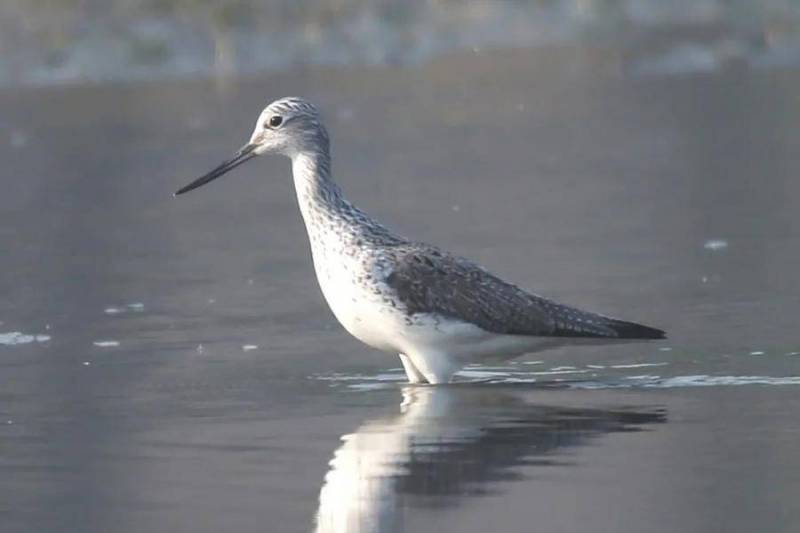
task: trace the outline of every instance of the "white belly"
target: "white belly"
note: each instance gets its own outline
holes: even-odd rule
[[[379,295],[366,288],[353,283],[348,276],[338,276],[334,274],[319,281],[325,298],[336,318],[349,333],[366,344],[380,350],[404,353],[415,353],[428,352],[447,355],[458,360],[462,363],[475,362],[494,357],[510,358],[553,345],[553,339],[494,334],[483,330],[474,325],[438,316],[419,316],[409,324],[402,312],[392,307]]]
[[[330,264],[317,268],[317,277],[325,299],[336,318],[349,333],[366,344],[380,350],[399,352],[401,330],[403,326],[403,319],[401,314],[384,300],[381,294],[376,294],[368,287],[355,282],[355,278],[344,264]]]
[[[427,353],[442,354],[447,356],[460,364],[477,363],[490,359],[506,360],[525,354],[563,344],[563,340],[554,338],[499,334],[486,331],[473,324],[437,315],[422,314],[416,317],[415,325],[404,330],[405,350],[410,353]]]
[[[564,344],[566,339],[497,334],[486,331],[472,324],[438,315],[430,314],[415,315],[411,321],[387,296],[388,286],[376,292],[374,285],[358,282],[358,278],[370,273],[373,283],[383,275],[379,272],[363,272],[365,267],[358,258],[344,255],[325,255],[326,251],[314,255],[314,264],[318,280],[325,299],[337,319],[349,333],[367,345],[383,351],[406,354],[431,384],[447,381],[458,369],[468,363],[478,363],[494,359],[507,359]]]

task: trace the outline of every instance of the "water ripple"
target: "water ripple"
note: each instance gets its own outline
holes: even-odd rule
[[[572,384],[577,388],[590,388],[594,389],[603,388],[669,388],[692,387],[734,386],[749,385],[800,385],[800,376],[723,376],[701,375],[687,375],[685,376],[664,377],[656,376],[630,376],[617,383],[586,382]]]
[[[38,334],[27,334],[17,331],[11,331],[13,332],[0,333],[0,345],[5,345],[9,346],[27,344],[37,342],[45,342],[51,340],[50,335]]]
[[[589,390],[610,389],[709,387],[755,385],[769,385],[773,386],[800,385],[800,376],[722,375],[708,375],[704,374],[692,375],[666,376],[646,374],[596,379],[581,379],[580,375],[588,373],[593,369],[555,370],[536,372],[528,372],[488,367],[470,367],[457,374],[457,383],[494,384],[535,384],[545,386],[557,384],[559,387]],[[400,369],[393,369],[389,371],[375,374],[352,374],[340,373],[313,375],[311,379],[326,381],[332,386],[342,386],[355,390],[370,390],[391,388],[406,381],[405,376]],[[662,366],[667,363],[651,363],[636,365],[615,365],[615,368],[632,368],[648,366]],[[576,375],[575,379],[567,379],[560,377],[565,374]]]

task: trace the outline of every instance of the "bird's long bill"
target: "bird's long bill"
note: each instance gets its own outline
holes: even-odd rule
[[[257,155],[254,150],[257,148],[257,144],[250,143],[241,148],[232,158],[224,162],[211,171],[175,192],[175,196],[188,192],[204,185],[218,178],[229,171],[247,161]]]

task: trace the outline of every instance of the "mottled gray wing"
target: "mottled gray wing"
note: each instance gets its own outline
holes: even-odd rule
[[[617,320],[569,307],[529,293],[496,277],[484,269],[464,259],[447,254],[431,247],[416,245],[395,250],[395,267],[387,278],[387,282],[395,291],[410,313],[434,313],[468,322],[492,333],[540,336],[634,338],[662,338],[664,332],[636,324]]]

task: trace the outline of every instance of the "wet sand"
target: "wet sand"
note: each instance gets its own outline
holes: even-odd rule
[[[798,74],[784,70],[632,80],[621,75],[613,58],[573,49],[455,55],[418,68],[306,69],[219,84],[190,82],[0,92],[0,153],[4,193],[0,197],[0,451],[0,521],[3,531],[524,531],[796,531],[800,526],[800,460],[797,455],[800,343],[796,334],[800,240],[795,201],[800,194]],[[353,341],[334,321],[317,288],[285,160],[259,160],[193,194],[175,200],[170,193],[226,157],[246,139],[258,110],[274,97],[297,93],[311,97],[326,112],[333,139],[334,172],[351,199],[398,231],[473,258],[508,279],[561,301],[666,328],[671,338],[662,343],[555,350],[500,367],[468,369],[462,379],[482,382],[434,390],[403,387],[399,362]]]

